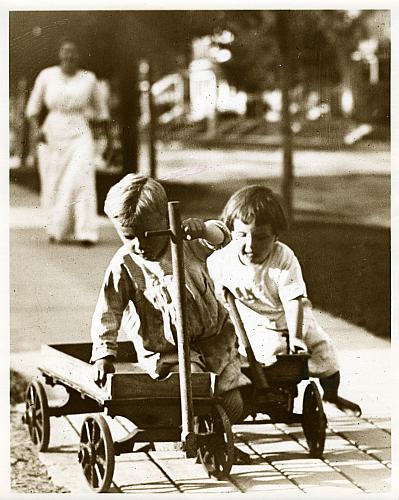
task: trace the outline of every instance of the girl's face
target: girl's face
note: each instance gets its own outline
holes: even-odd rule
[[[265,224],[257,225],[254,223],[247,224],[239,219],[235,219],[233,225],[232,238],[238,246],[240,260],[246,265],[260,264],[268,257],[277,238],[276,237],[270,224]]]
[[[146,237],[145,234],[146,231],[160,230],[164,230],[168,228],[167,217],[156,213],[147,217],[144,223],[134,231],[130,228],[120,226],[116,220],[113,221],[116,229],[122,241],[129,252],[140,256],[147,260],[156,261],[166,249],[169,237],[167,235]]]

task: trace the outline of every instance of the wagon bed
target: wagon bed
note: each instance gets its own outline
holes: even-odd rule
[[[172,373],[162,380],[154,379],[142,368],[137,364],[137,357],[132,342],[118,342],[118,349],[115,364],[115,373],[108,375],[106,384],[102,389],[94,383],[92,372],[92,366],[90,360],[92,344],[88,343],[54,344],[42,346],[39,369],[49,383],[57,383],[76,390],[84,397],[89,397],[101,404],[106,406],[119,400],[134,399],[148,399],[149,395],[153,398],[180,398],[179,373]],[[212,383],[212,375],[208,373],[191,373],[192,393],[194,398],[213,398]]]
[[[126,417],[134,426],[123,438],[114,441],[103,415],[87,416],[82,425],[78,458],[87,481],[93,490],[99,492],[107,491],[112,481],[116,456],[138,450],[136,444],[146,443],[145,449],[152,449],[155,442],[180,442],[188,458],[197,456],[208,472],[216,477],[222,477],[229,473],[233,462],[233,438],[229,420],[217,397],[213,395],[211,373],[189,373],[191,385],[190,395],[193,411],[193,433],[184,435],[180,373],[171,373],[162,380],[154,379],[138,365],[135,351],[131,342],[119,342],[115,364],[115,373],[108,374],[105,386],[101,388],[95,384],[90,360],[92,345],[88,343],[42,345],[41,361],[38,367],[48,385],[62,385],[67,391],[68,399],[58,406],[49,406],[44,386],[37,379],[33,380],[27,390],[24,420],[28,427],[32,440],[40,451],[46,451],[50,440],[50,417],[104,412],[109,417]]]

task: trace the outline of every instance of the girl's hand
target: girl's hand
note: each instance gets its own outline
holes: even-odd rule
[[[193,218],[187,218],[182,223],[182,229],[184,236],[185,240],[192,240],[204,237],[206,229],[205,223],[201,219]]]

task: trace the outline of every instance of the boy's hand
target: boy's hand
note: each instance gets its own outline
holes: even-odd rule
[[[108,357],[97,360],[94,364],[93,367],[93,375],[94,381],[99,387],[103,387],[106,382],[106,377],[107,373],[114,373],[115,369],[113,361],[114,357]]]
[[[204,237],[206,229],[205,223],[201,219],[193,218],[187,218],[182,223],[182,229],[185,239],[192,240]]]

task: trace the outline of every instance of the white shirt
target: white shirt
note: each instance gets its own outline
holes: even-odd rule
[[[92,113],[99,120],[109,119],[108,109],[99,89],[98,82],[94,73],[84,70],[79,70],[73,75],[65,75],[59,66],[54,66],[42,70],[37,77],[26,108],[26,114],[28,118],[40,113],[43,103],[49,111],[43,126],[43,130],[49,140],[67,139],[89,132],[88,118]]]
[[[208,270],[215,284],[216,293],[221,297],[221,291],[223,286],[227,287],[239,301],[236,302],[246,330],[253,330],[260,326],[274,330],[286,330],[287,326],[283,304],[302,295],[306,297],[307,293],[300,265],[293,251],[286,245],[278,241],[274,243],[271,252],[264,262],[260,264],[246,265],[242,263],[239,257],[239,243],[233,240],[226,247],[215,252],[207,259]]]
[[[91,336],[93,341],[92,362],[111,354],[116,356],[118,331],[122,325],[129,339],[133,341],[140,361],[144,364],[149,372],[153,374],[159,356],[154,354],[176,352],[176,345],[174,337],[176,325],[176,303],[172,299],[175,293],[172,281],[172,265],[170,248],[156,261],[149,261],[128,252],[125,247],[121,247],[115,254],[107,268],[92,321]],[[187,330],[191,345],[198,340],[214,337],[220,334],[225,325],[228,313],[217,299],[214,292],[213,285],[206,268],[206,259],[219,245],[213,246],[204,240],[198,239],[191,241],[185,241],[183,246],[185,269]],[[230,352],[222,346],[219,355],[221,365],[230,357]],[[215,221],[225,236],[222,246],[231,238],[223,223]]]

